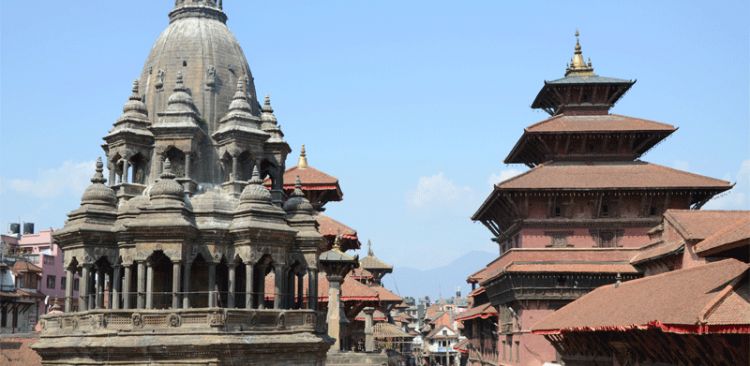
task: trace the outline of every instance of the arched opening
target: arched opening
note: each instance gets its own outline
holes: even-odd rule
[[[129,180],[130,178],[130,183],[143,184],[145,183],[146,171],[147,162],[144,156],[139,153],[130,158],[130,170],[128,174]]]
[[[101,256],[94,264],[90,273],[88,290],[88,308],[91,309],[97,308],[98,309],[106,308],[110,307],[110,300],[108,299],[110,291],[110,285],[113,272],[113,268],[109,260],[106,256]]]
[[[251,178],[253,165],[253,161],[251,156],[249,152],[245,151],[236,158],[238,159],[237,166],[237,170],[238,168],[236,180],[247,181]]]
[[[123,165],[122,158],[119,154],[115,154],[110,160],[109,167],[113,174],[110,174],[110,185],[116,185],[122,183],[123,171]]]
[[[185,177],[185,153],[179,149],[175,147],[171,147],[164,153],[164,157],[169,159],[171,164],[171,172],[177,177]]]
[[[274,285],[274,281],[266,277],[271,273],[273,273],[273,261],[270,255],[266,254],[260,259],[254,267],[254,277],[253,275],[255,293],[253,295],[253,303],[258,308],[273,308],[273,298],[275,290]]]
[[[188,294],[190,303],[192,308],[203,308],[208,307],[208,265],[200,253],[198,254],[190,267],[190,294]]]
[[[227,307],[228,301],[228,266],[225,258],[222,259],[218,265],[216,265],[216,276],[215,289],[217,292],[217,300],[216,305],[219,307]]]
[[[171,307],[172,303],[172,264],[170,258],[165,255],[162,251],[155,251],[150,257],[150,263],[152,268],[153,278],[151,279],[152,283],[152,294],[153,298],[152,307],[154,309],[166,309]]]
[[[286,307],[292,309],[300,309],[304,308],[306,301],[304,291],[304,277],[306,270],[306,265],[300,261],[295,261],[292,266],[290,266],[287,272],[287,302]]]
[[[247,278],[245,265],[244,265],[238,256],[235,260],[235,280],[234,284],[235,302],[235,307],[240,308],[246,308],[247,303],[246,299],[247,299],[245,291],[246,287],[246,282]]]
[[[221,174],[222,178],[222,182],[227,182],[231,180],[232,164],[232,159],[231,155],[226,151],[222,156],[220,160]]]

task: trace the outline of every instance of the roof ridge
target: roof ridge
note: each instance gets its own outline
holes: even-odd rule
[[[734,290],[736,286],[747,272],[750,268],[750,264],[746,270],[738,275],[733,279],[713,298],[708,302],[704,308],[700,310],[698,321],[699,323],[704,324],[707,322],[707,319],[719,306]]]
[[[530,132],[529,129],[533,128],[540,125],[547,123],[560,118],[567,115],[563,114],[565,113],[560,113],[562,114],[555,115],[543,120],[528,126],[524,128],[524,132]]]
[[[637,119],[639,120],[662,125],[670,127],[676,130],[679,128],[674,125],[667,123],[644,118],[631,116],[615,113],[609,113],[608,115],[626,118]]]
[[[639,283],[646,280],[683,274],[687,272],[692,272],[702,270],[706,270],[707,267],[712,267],[722,265],[726,265],[731,262],[735,262],[740,264],[744,264],[746,268],[750,268],[750,264],[745,263],[733,258],[728,258],[722,260],[705,264],[700,265],[693,267],[670,271],[665,272],[649,276],[647,276],[627,281],[621,283],[620,286],[629,285]],[[614,286],[614,284],[610,284],[599,287],[602,288]]]
[[[667,169],[673,171],[701,178],[706,178],[708,179],[726,183],[730,185],[730,182],[700,174],[682,170],[662,165],[654,163],[643,161],[645,163],[650,165],[659,167]],[[736,183],[732,183],[731,185],[733,188]]]
[[[548,165],[555,163],[555,161],[549,161],[537,165],[530,169],[520,174],[495,184],[494,185],[495,188],[500,188],[500,185],[505,184],[529,174],[534,171]]]

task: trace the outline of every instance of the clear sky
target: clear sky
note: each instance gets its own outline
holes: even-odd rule
[[[468,219],[491,189],[491,183],[522,171],[524,167],[503,165],[502,160],[526,127],[548,115],[528,107],[545,80],[560,78],[573,51],[575,28],[580,28],[583,50],[600,75],[639,80],[612,112],[676,124],[680,129],[642,159],[738,183],[735,189],[707,207],[750,210],[750,162],[748,2],[631,1],[627,2],[581,1],[285,1],[224,0],[228,23],[245,50],[260,94],[270,93],[281,124],[293,151],[286,165],[294,165],[301,144],[306,144],[311,165],[340,178],[346,201],[329,204],[329,214],[357,229],[362,239],[372,239],[377,256],[395,265],[422,268],[441,266],[471,249],[497,253],[487,229]],[[167,13],[175,2],[166,0],[92,1],[1,1],[2,33],[0,93],[0,229],[17,220],[35,222],[38,227],[61,227],[66,213],[77,207],[97,156],[102,156],[101,140],[117,117],[154,41],[167,24]]]

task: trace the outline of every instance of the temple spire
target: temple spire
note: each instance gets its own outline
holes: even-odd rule
[[[95,173],[91,179],[90,181],[95,184],[98,183],[102,183],[100,184],[106,183],[106,180],[103,175],[103,163],[101,157],[98,157],[96,163]]]
[[[308,164],[305,145],[303,144],[301,148],[300,154],[297,167],[301,169],[305,169],[309,166]]]
[[[572,58],[570,63],[566,69],[565,76],[590,76],[594,75],[592,64],[590,60],[586,63],[583,56],[579,38],[580,34],[577,29],[575,33],[576,40],[576,44],[574,50],[574,54]]]
[[[374,257],[374,253],[372,249],[372,244],[370,240],[369,239],[367,244],[368,246],[368,256]]]
[[[175,0],[175,7],[170,13],[170,21],[183,18],[192,17],[207,17],[214,18],[223,22],[226,22],[226,16],[223,11],[223,2],[220,0]]]

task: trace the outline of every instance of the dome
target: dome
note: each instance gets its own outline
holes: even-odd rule
[[[272,201],[271,193],[264,187],[260,178],[258,170],[256,165],[253,171],[251,179],[242,191],[240,198],[240,203],[261,203],[270,204]]]
[[[302,212],[307,213],[311,215],[313,212],[313,208],[312,204],[308,201],[304,194],[302,190],[302,185],[298,176],[297,178],[294,190],[290,197],[284,204],[284,209],[287,213]]]
[[[238,80],[247,74],[248,78],[246,91],[250,94],[251,104],[256,111],[258,103],[255,97],[255,89],[249,66],[240,45],[225,23],[226,16],[214,0],[180,0],[170,14],[170,24],[157,39],[146,61],[140,78],[140,82],[152,123],[156,121],[157,114],[166,110],[167,104],[179,71],[184,77],[184,86],[189,92],[200,114],[207,124],[209,136],[216,131],[219,119],[226,114],[234,96]]]
[[[103,164],[101,158],[98,158],[96,164],[96,172],[91,179],[92,184],[86,188],[81,200],[83,204],[103,204],[115,207],[117,203],[117,198],[115,192],[109,187],[104,184],[106,180],[103,176]]]
[[[171,163],[169,159],[165,159],[163,167],[163,171],[160,177],[161,179],[154,183],[150,190],[150,198],[175,198],[182,201],[184,194],[184,190],[182,185],[175,180],[175,176],[171,171]]]

